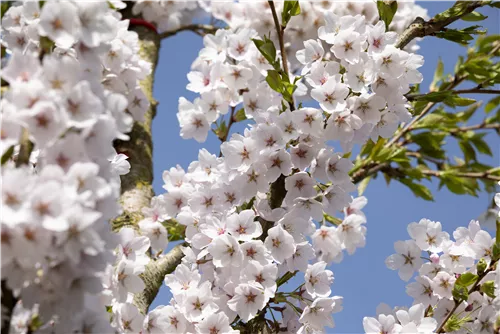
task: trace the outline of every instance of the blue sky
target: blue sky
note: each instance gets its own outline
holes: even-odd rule
[[[358,333],[363,331],[362,322],[363,316],[373,316],[377,305],[383,301],[391,306],[402,305],[410,306],[412,301],[405,291],[406,283],[400,280],[396,272],[387,269],[384,263],[386,257],[394,252],[393,245],[395,241],[409,239],[406,228],[409,223],[425,217],[442,223],[444,229],[450,233],[458,226],[465,226],[485,210],[491,199],[492,195],[482,194],[478,197],[454,195],[446,189],[437,190],[437,181],[429,185],[434,195],[435,202],[428,202],[414,197],[410,190],[396,182],[387,185],[381,176],[375,180],[372,180],[364,194],[369,200],[364,210],[368,220],[367,245],[352,256],[346,256],[341,264],[333,265],[330,269],[334,272],[335,281],[332,287],[333,294],[344,296],[344,310],[335,316],[336,327],[330,332],[341,333]],[[190,101],[198,95],[186,90],[187,74],[202,45],[202,38],[190,32],[184,32],[162,42],[159,65],[157,69],[154,96],[160,102],[153,126],[154,156],[154,189],[157,194],[163,193],[161,176],[163,171],[178,164],[184,168],[192,161],[197,159],[199,149],[204,147],[216,155],[219,151],[219,140],[211,133],[206,143],[200,144],[193,140],[183,140],[179,135],[179,128],[176,116],[179,96],[184,96]],[[465,54],[466,49],[454,43],[432,37],[428,37],[418,44],[422,47],[419,51],[425,58],[425,64],[421,69],[425,79],[421,87],[424,93],[432,78],[437,61],[440,56],[445,64],[445,72],[451,73],[459,54]],[[499,34],[499,11],[489,7],[479,10],[490,18],[479,23],[492,34]],[[481,156],[484,162],[499,166],[500,156],[498,136],[492,133],[487,135],[486,139],[490,144],[495,157]],[[453,4],[449,1],[426,1],[419,4],[428,9],[431,16],[448,8]],[[164,285],[152,307],[168,303],[171,296]],[[450,156],[461,155],[456,144],[450,142],[446,147]],[[481,122],[481,116],[471,119],[472,123]],[[478,99],[492,98],[489,96],[469,96]],[[461,22],[455,26],[467,26],[467,22]]]

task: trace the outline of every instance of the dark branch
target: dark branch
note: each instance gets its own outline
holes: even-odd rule
[[[403,48],[413,40],[416,38],[435,35],[438,32],[442,31],[447,26],[463,17],[463,16],[472,12],[476,9],[489,3],[489,1],[457,1],[451,8],[444,12],[435,16],[431,20],[427,21],[420,17],[417,17],[413,22],[401,35],[395,46],[398,48]]]
[[[201,36],[203,36],[207,34],[213,34],[220,28],[215,26],[210,25],[198,24],[192,24],[190,25],[186,25],[174,30],[164,32],[160,34],[159,33],[159,38],[162,39],[170,37],[177,34],[178,33],[184,31],[191,31]]]

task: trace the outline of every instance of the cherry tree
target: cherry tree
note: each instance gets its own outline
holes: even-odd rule
[[[499,8],[493,1],[459,1],[431,19],[424,8],[410,1],[345,2],[285,1],[226,2],[208,1],[112,1],[36,1],[2,2],[1,138],[2,190],[2,333],[330,333],[343,299],[332,286],[337,275],[334,264],[365,246],[368,216],[362,212],[368,201],[362,194],[371,180],[379,175],[405,185],[417,198],[432,200],[432,194],[421,181],[434,179],[455,194],[494,193],[500,178],[500,167],[486,165],[481,155],[493,155],[484,133],[500,133],[500,115],[498,94],[500,43],[498,35],[489,35],[475,24],[461,30],[449,26],[456,21],[484,21],[480,7]],[[475,220],[449,234],[439,222],[417,216],[408,226],[409,240],[394,242],[395,255],[388,254],[386,265],[408,283],[406,293],[414,299],[412,306],[391,308],[383,304],[362,323],[366,333],[492,333],[500,330],[500,268],[500,243]],[[164,194],[153,194],[152,124],[158,103],[152,94],[161,41],[182,31],[191,31],[203,37],[203,46],[192,65],[186,89],[198,95],[193,101],[179,96],[177,117],[182,138],[204,143],[209,135],[220,139],[220,152],[202,150],[186,170],[177,165],[163,172]],[[469,46],[467,57],[459,57],[453,73],[446,75],[439,61],[430,89],[421,91],[423,57],[418,54],[420,38],[436,38]],[[149,308],[164,284],[173,296],[165,305]],[[464,157],[452,159],[444,148],[445,140],[456,140]],[[500,195],[496,194],[487,216],[497,222]],[[470,124],[470,118],[484,112],[482,123]],[[233,130],[234,123],[246,124],[241,134]],[[484,101],[468,98],[466,94],[484,94]],[[295,286],[289,283],[294,277],[301,281]]]

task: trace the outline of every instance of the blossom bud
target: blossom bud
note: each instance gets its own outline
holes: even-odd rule
[[[487,268],[487,264],[484,258],[481,258],[479,262],[477,264],[477,271],[478,275],[480,275],[484,274],[484,273]]]

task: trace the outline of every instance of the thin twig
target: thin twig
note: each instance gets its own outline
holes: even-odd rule
[[[492,123],[490,124],[483,123],[479,124],[467,126],[451,129],[448,131],[452,134],[455,134],[463,132],[481,130],[488,130],[492,129],[496,130],[500,130],[500,123]]]
[[[465,178],[480,179],[485,179],[495,181],[500,181],[500,176],[491,175],[492,171],[493,170],[489,170],[485,172],[454,172],[456,171],[451,172],[434,170],[421,170],[422,174],[440,178],[441,177],[445,174],[453,175],[453,176]]]
[[[412,156],[418,159],[423,159],[435,164],[439,166],[443,164],[445,162],[438,159],[433,158],[422,154],[420,152],[408,151],[407,150],[406,155],[411,157]]]
[[[483,89],[473,88],[471,89],[467,89],[451,91],[451,94],[457,94],[455,95],[464,94],[500,94],[500,90],[490,89]],[[406,98],[410,101],[418,100],[418,98],[426,96],[428,94],[410,94],[412,95],[407,95]]]
[[[435,332],[438,333],[442,333],[444,332],[444,328],[447,322],[463,301],[459,301],[455,300],[455,304],[453,308],[445,318],[441,324],[437,329]],[[480,282],[488,273],[492,271],[492,269],[496,263],[498,261],[492,261],[492,262],[489,267],[484,273],[480,275],[474,284],[470,289],[468,293],[470,294],[471,293],[475,291]]]
[[[235,109],[234,105],[231,109],[230,118],[228,123],[227,130],[223,137],[221,138],[219,138],[221,142],[221,144],[226,141],[227,141],[228,135],[229,137],[230,130],[232,126],[235,122]],[[222,157],[222,149],[219,154],[219,157]]]
[[[216,32],[216,31],[221,28],[214,26],[210,25],[198,24],[193,24],[189,25],[186,25],[174,30],[164,32],[160,34],[159,35],[160,39],[162,39],[170,37],[177,34],[178,33],[184,31],[191,31],[201,36],[203,36],[207,34],[212,34]]]
[[[289,72],[287,60],[287,56],[284,44],[284,32],[286,27],[280,24],[278,18],[275,6],[273,1],[268,1],[273,17],[279,41],[281,58],[282,58],[283,70],[288,77],[289,73]],[[291,96],[292,101],[290,103],[289,101],[290,110],[293,111],[295,110],[295,105],[293,100],[293,96]]]

